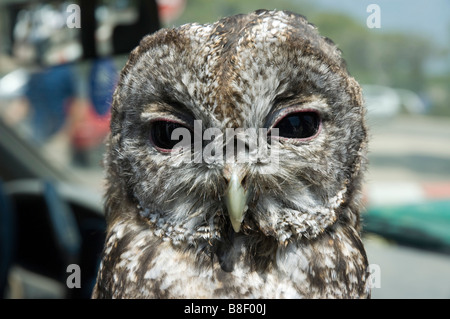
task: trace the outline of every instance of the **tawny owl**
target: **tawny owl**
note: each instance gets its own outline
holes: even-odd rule
[[[122,72],[113,100],[111,130],[106,157],[107,187],[105,207],[108,226],[107,237],[93,298],[364,298],[370,296],[366,254],[360,238],[360,191],[366,160],[367,134],[360,86],[348,73],[340,52],[332,41],[319,35],[317,28],[301,16],[290,12],[259,10],[249,14],[229,17],[212,24],[187,24],[177,28],[161,30],[144,38],[132,53]]]

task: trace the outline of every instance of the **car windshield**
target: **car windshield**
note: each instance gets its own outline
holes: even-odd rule
[[[0,63],[0,115],[3,122],[11,128],[31,147],[37,150],[55,169],[63,171],[74,180],[101,192],[102,174],[101,163],[104,150],[104,141],[109,131],[110,107],[112,96],[119,72],[126,60],[126,54],[113,55],[110,48],[112,26],[124,22],[136,20],[137,9],[133,1],[119,5],[101,1],[95,11],[98,19],[98,26],[93,30],[97,39],[95,56],[87,55],[82,36],[80,6],[67,2],[21,2],[9,1],[2,5],[2,21],[9,22],[2,25],[2,53]]]

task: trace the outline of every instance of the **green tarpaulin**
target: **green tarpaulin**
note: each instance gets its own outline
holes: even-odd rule
[[[375,233],[402,243],[427,248],[450,251],[450,200],[441,200],[437,201],[428,201],[423,203],[397,206],[383,206],[371,207],[362,215],[364,228],[364,232]]]

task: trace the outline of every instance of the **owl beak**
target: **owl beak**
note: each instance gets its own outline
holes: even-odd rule
[[[231,223],[233,228],[235,232],[239,232],[245,211],[247,210],[247,202],[248,192],[243,188],[242,184],[243,176],[234,170],[232,170],[225,196],[225,202],[228,212]]]

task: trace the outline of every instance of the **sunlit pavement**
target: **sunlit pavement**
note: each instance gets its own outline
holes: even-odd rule
[[[430,118],[419,116],[399,116],[394,118],[385,118],[369,119],[371,131],[370,154],[369,153],[370,165],[364,189],[365,203],[367,207],[375,207],[397,205],[411,205],[425,203],[436,200],[450,200],[450,119],[440,118]],[[450,254],[435,252],[399,245],[377,236],[370,235],[364,238],[365,245],[370,264],[378,265],[379,275],[379,288],[372,288],[372,298],[450,298]],[[440,212],[446,216],[450,212]]]
[[[397,245],[379,237],[372,236],[364,239],[364,243],[370,264],[378,265],[379,277],[373,277],[379,281],[374,281],[374,288],[372,288],[372,298],[376,299],[381,298],[396,298],[401,299],[408,298],[450,298],[450,255],[433,252]]]

